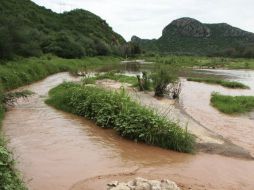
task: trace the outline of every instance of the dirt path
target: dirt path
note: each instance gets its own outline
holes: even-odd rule
[[[184,188],[200,189],[251,190],[254,188],[254,161],[225,157],[217,155],[203,154],[192,155],[184,154],[136,143],[123,139],[111,130],[105,130],[95,126],[94,124],[82,118],[56,110],[44,104],[44,100],[47,95],[48,90],[65,80],[78,80],[66,73],[62,73],[49,77],[44,80],[22,88],[34,91],[37,94],[31,97],[26,101],[22,101],[7,113],[3,125],[3,130],[5,134],[10,141],[8,145],[14,152],[15,157],[18,161],[18,167],[22,173],[29,188],[33,190],[81,190],[79,189],[93,190],[104,189],[106,183],[112,180],[124,180],[130,177],[137,176],[152,178],[166,178],[174,180]]]

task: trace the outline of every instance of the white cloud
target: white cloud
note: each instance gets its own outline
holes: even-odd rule
[[[132,35],[136,35],[142,38],[148,38],[148,39],[160,37],[163,28],[173,20],[182,17],[191,17],[199,20],[205,23],[214,23],[225,22],[234,26],[241,28],[245,30],[254,32],[254,24],[253,20],[254,14],[254,0],[130,0],[126,1],[120,0],[44,0],[32,0],[36,3],[51,9],[56,12],[68,11],[77,8],[81,8],[92,12],[105,19],[114,30],[122,35],[126,40],[130,40]]]

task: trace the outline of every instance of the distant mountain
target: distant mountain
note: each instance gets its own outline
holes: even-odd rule
[[[242,46],[248,46],[254,43],[254,34],[229,25],[225,23],[213,24],[205,24],[198,21],[192,18],[185,17],[173,21],[169,25],[164,28],[162,32],[162,36],[158,39],[149,40],[145,39],[140,39],[139,37],[135,36],[132,37],[131,42],[138,44],[142,49],[148,52],[173,53],[182,54],[197,54],[202,55],[213,54],[217,52],[221,52],[227,49]]]
[[[60,14],[58,14],[44,7],[39,6],[29,0],[0,0],[0,58],[6,58],[14,56],[12,55],[29,56],[36,56],[45,53],[52,53],[62,57],[70,58],[77,57],[81,57],[85,55],[98,55],[117,54],[120,46],[126,43],[123,37],[113,31],[111,27],[102,19],[89,11],[78,9]]]

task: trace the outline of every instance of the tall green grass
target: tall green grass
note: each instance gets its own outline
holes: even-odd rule
[[[44,58],[35,58],[23,59],[19,61],[9,62],[3,65],[0,65],[0,81],[2,84],[4,89],[7,90],[13,89],[42,79],[52,74],[60,72],[69,71],[75,74],[79,70],[93,69],[97,67],[101,67],[105,65],[113,64],[117,64],[120,62],[120,58],[108,57],[92,57],[81,59],[65,59],[54,57],[48,60],[45,56]]]
[[[236,89],[234,88],[243,89],[249,89],[249,87],[242,83],[233,81],[228,81],[220,79],[210,78],[198,78],[191,77],[187,78],[188,81],[201,82],[211,84],[217,84],[228,88],[232,88]]]
[[[227,114],[234,114],[250,112],[250,111],[254,110],[254,96],[230,96],[222,95],[218,93],[213,93],[210,102],[211,100],[211,104],[220,111]]]
[[[3,136],[0,132],[0,189],[3,190],[25,190],[27,189],[21,179],[18,173],[14,167],[15,163],[14,159],[12,158],[12,154],[7,150],[5,141]]]
[[[131,139],[153,145],[182,152],[193,152],[195,141],[194,137],[185,130],[180,128],[178,124],[167,120],[167,119],[157,114],[152,110],[142,106],[134,101],[133,102],[127,94],[123,91],[119,92],[114,92],[99,88],[72,83],[63,83],[49,92],[49,98],[46,103],[62,110],[81,116],[88,118],[96,122],[97,125],[104,128],[113,128],[122,136]]]

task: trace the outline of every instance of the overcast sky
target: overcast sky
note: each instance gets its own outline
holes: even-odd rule
[[[51,9],[56,12],[68,11],[77,8],[81,8],[94,13],[105,19],[110,26],[118,33],[122,35],[126,40],[130,40],[132,35],[136,35],[142,38],[152,39],[160,37],[162,32],[163,28],[173,20],[182,17],[191,17],[199,20],[205,23],[215,23],[224,22],[248,31],[254,32],[254,0],[31,0],[36,3]]]

